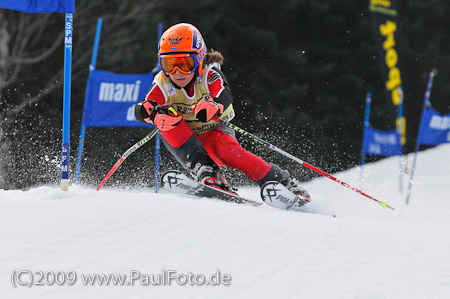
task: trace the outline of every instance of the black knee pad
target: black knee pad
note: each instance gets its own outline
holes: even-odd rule
[[[212,166],[210,167],[219,168],[216,164],[207,153],[202,144],[195,135],[192,135],[187,141],[177,148],[175,148],[168,143],[164,138],[161,138],[164,144],[169,151],[177,160],[177,161],[183,165],[183,167],[189,171],[193,171],[199,165]]]

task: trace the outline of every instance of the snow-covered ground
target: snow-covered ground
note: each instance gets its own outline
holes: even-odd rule
[[[204,198],[200,199],[163,192],[155,195],[152,190],[127,191],[105,188],[100,191],[74,186],[66,193],[60,191],[57,186],[45,186],[25,191],[0,191],[0,298],[285,298],[380,298],[437,299],[450,297],[450,145],[442,145],[419,154],[410,205],[405,206],[405,195],[399,192],[398,157],[389,158],[366,166],[363,190],[378,199],[388,202],[396,211],[384,209],[375,202],[323,177],[305,184],[314,201],[304,207],[306,213],[281,211],[267,206],[255,208]],[[183,282],[194,277],[199,282],[218,272],[229,285],[178,285],[176,280],[171,280],[171,285],[146,285],[150,276],[165,273]],[[86,274],[126,274],[141,275],[132,285],[84,285]],[[58,274],[59,282],[72,285],[24,286],[16,284],[29,282],[32,275],[35,283],[45,283],[40,271],[47,274],[47,281],[52,281],[52,274]],[[359,189],[359,169],[355,169],[334,175]],[[259,200],[258,188],[245,186],[239,192],[250,199]],[[337,217],[322,215],[336,212]],[[413,163],[411,154],[407,163]]]

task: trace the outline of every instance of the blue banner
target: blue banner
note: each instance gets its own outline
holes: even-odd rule
[[[450,143],[450,113],[443,115],[438,112],[430,106],[423,111],[421,122],[421,125],[419,129],[418,143],[426,145],[437,145],[443,143]]]
[[[365,133],[363,143],[363,154],[378,156],[385,156],[402,155],[402,147],[400,142],[400,138],[396,130],[386,131],[377,130],[372,127],[368,127]]]
[[[135,120],[134,113],[134,106],[144,98],[152,83],[154,75],[152,72],[145,74],[119,74],[98,70],[93,70],[88,80],[84,108],[83,121],[82,125],[90,127],[131,127],[148,126],[150,125],[141,123]]]
[[[50,13],[54,12],[65,13],[74,13],[75,9],[75,0],[0,0],[0,8],[2,8],[20,11],[28,13]]]

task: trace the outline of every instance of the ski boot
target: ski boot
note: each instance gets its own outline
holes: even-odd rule
[[[298,180],[294,178],[291,178],[289,172],[280,168],[279,166],[272,164],[271,168],[267,174],[263,179],[256,181],[259,185],[261,187],[267,182],[271,181],[275,181],[280,183],[286,187],[290,191],[298,197],[299,197],[303,204],[311,201],[311,198],[307,190],[300,186]]]
[[[206,185],[216,188],[221,189],[227,192],[235,193],[238,189],[233,188],[227,181],[225,177],[222,173],[218,167],[197,164],[193,171],[191,171],[191,175],[193,176],[195,180]]]

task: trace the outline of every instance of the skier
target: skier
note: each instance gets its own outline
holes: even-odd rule
[[[241,171],[260,186],[269,181],[276,181],[281,183],[294,193],[309,200],[309,194],[298,185],[298,181],[290,176],[289,172],[274,164],[269,164],[259,157],[242,148],[235,138],[235,131],[225,126],[220,125],[213,119],[219,117],[226,121],[232,120],[235,115],[233,108],[233,96],[229,85],[221,69],[223,58],[221,53],[213,50],[208,52],[202,36],[197,28],[190,24],[181,23],[168,28],[161,37],[158,47],[158,57],[161,70],[155,77],[152,85],[142,102],[135,105],[135,116],[138,121],[146,123],[153,123],[160,130],[163,142],[168,150],[197,181],[232,192],[232,187],[228,184],[218,166],[227,166]]]

